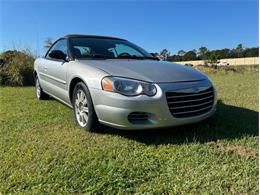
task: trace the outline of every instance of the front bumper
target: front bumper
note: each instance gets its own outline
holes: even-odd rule
[[[100,122],[104,124],[115,128],[122,129],[130,130],[147,129],[169,127],[182,125],[199,122],[211,116],[215,112],[216,108],[217,96],[215,91],[214,94],[214,104],[211,110],[201,115],[193,117],[183,118],[175,118],[171,113],[168,106],[166,97],[165,93],[168,91],[174,91],[184,89],[191,89],[194,87],[208,87],[213,86],[209,80],[202,80],[204,81],[189,82],[156,84],[157,88],[157,93],[154,97],[149,97],[144,95],[133,97],[129,97],[116,93],[109,92],[98,89],[92,89],[90,90],[95,109]],[[131,123],[128,119],[128,115],[133,112],[143,112],[148,113],[148,120],[142,123],[135,124]]]

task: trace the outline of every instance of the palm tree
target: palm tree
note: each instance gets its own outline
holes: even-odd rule
[[[51,47],[53,43],[53,39],[49,37],[45,40],[44,44],[44,48],[47,50]]]
[[[160,53],[160,57],[165,61],[167,60],[170,55],[170,53],[167,49],[163,49]]]

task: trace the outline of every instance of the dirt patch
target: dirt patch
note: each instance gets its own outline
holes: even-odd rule
[[[219,142],[215,142],[214,141],[206,143],[207,145],[214,146],[225,152],[238,154],[239,155],[247,159],[252,158],[259,159],[259,155],[256,150],[251,149],[247,149],[241,146],[235,146],[227,145]]]

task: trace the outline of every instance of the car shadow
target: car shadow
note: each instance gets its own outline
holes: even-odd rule
[[[137,141],[149,145],[176,144],[188,143],[191,142],[195,142],[202,143],[224,139],[230,140],[240,138],[247,136],[258,136],[258,112],[244,108],[225,104],[219,99],[217,106],[217,110],[215,114],[210,118],[201,122],[195,124],[176,127],[169,128],[165,129],[147,130],[131,130],[131,131],[112,129],[114,128],[105,128],[99,133],[106,134],[116,135],[121,136],[125,138]]]

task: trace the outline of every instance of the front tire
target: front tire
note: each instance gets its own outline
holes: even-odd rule
[[[83,82],[80,82],[76,84],[76,85],[73,92],[73,104],[74,116],[77,123],[80,127],[86,130],[91,131],[97,131],[99,127],[99,124],[97,116],[94,109],[93,103],[91,98],[90,93],[87,87]]]
[[[45,92],[44,93],[40,85],[40,83],[37,75],[35,78],[35,84],[36,96],[38,100],[44,100],[49,99],[48,93],[47,95]]]

